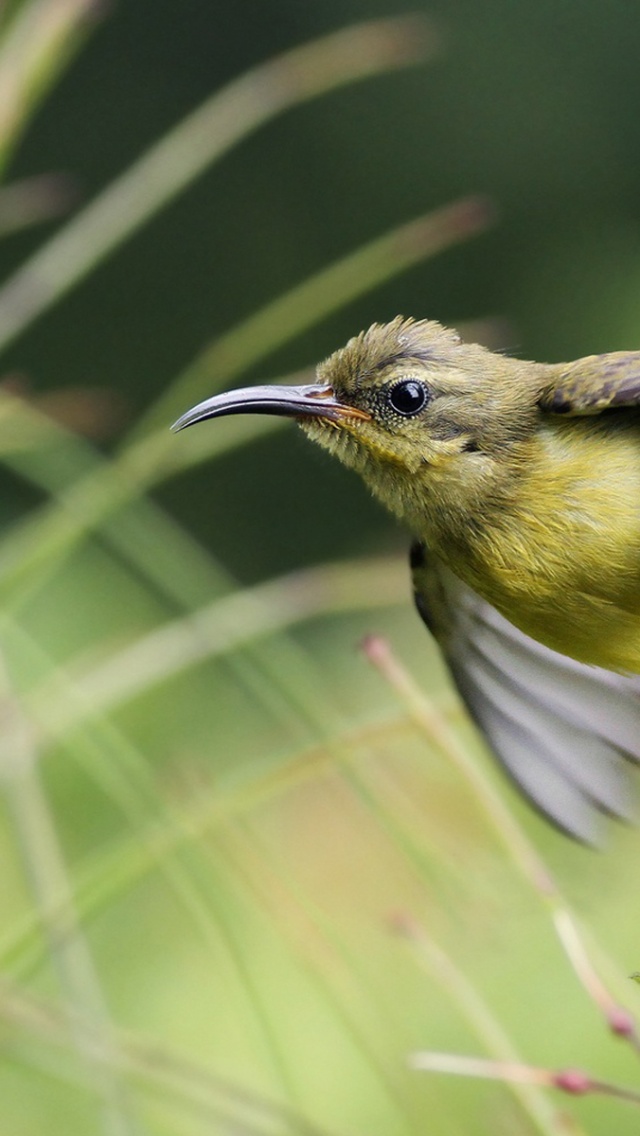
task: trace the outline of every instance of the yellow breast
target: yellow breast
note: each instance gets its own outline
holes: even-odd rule
[[[510,506],[499,511],[478,539],[464,575],[468,582],[523,631],[564,654],[610,669],[640,671],[640,430],[628,415],[555,422],[542,430],[530,444],[519,466]]]

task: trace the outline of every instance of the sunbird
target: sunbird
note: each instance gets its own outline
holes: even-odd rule
[[[640,574],[640,351],[592,355],[570,363],[542,364],[520,360],[462,340],[457,332],[434,321],[398,317],[386,324],[373,324],[320,364],[313,385],[260,385],[216,395],[188,410],[174,425],[175,431],[209,418],[246,412],[294,417],[307,435],[360,474],[374,495],[409,526],[414,538],[410,558],[416,608],[440,646],[466,706],[501,761],[527,797],[562,829],[587,842],[596,839],[599,814],[634,815],[625,757],[640,761]]]

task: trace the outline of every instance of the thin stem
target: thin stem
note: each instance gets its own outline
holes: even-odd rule
[[[105,1136],[134,1136],[139,1130],[132,1116],[125,1088],[111,1067],[115,1064],[117,1045],[93,960],[74,906],[72,890],[52,817],[40,780],[30,724],[23,715],[16,695],[10,688],[7,674],[0,660],[0,694],[3,720],[3,739],[0,745],[0,778],[13,816],[17,838],[31,883],[35,902],[47,940],[52,963],[71,1010],[68,1023],[78,1053],[96,1090],[103,1100],[102,1124]]]
[[[433,702],[426,697],[413,678],[396,657],[387,641],[376,635],[365,642],[365,654],[401,700],[419,728],[454,764],[471,785],[496,834],[523,875],[547,908],[560,943],[574,972],[590,999],[604,1017],[611,1031],[628,1041],[636,1052],[640,1052],[640,1041],[632,1015],[615,1001],[597,974],[590,960],[575,918],[542,858],[506,805],[484,769],[461,743],[445,717]]]
[[[493,1080],[512,1085],[532,1085],[559,1089],[571,1095],[599,1094],[640,1105],[640,1091],[592,1078],[580,1070],[570,1069],[555,1071],[522,1063],[509,1061],[494,1061],[482,1058],[427,1051],[413,1054],[409,1062],[413,1068],[418,1070]],[[564,1133],[566,1128],[563,1121],[559,1130]]]
[[[467,1062],[467,1075],[481,1075],[479,1068],[528,1070],[528,1066],[521,1063],[510,1039],[478,991],[454,963],[451,958],[433,939],[418,922],[407,915],[394,920],[394,925],[413,946],[417,957],[445,989],[483,1043],[498,1060],[492,1061],[461,1058],[451,1055],[435,1055],[442,1063],[435,1068],[445,1072],[461,1072],[456,1063]],[[561,1136],[566,1131],[562,1119],[539,1090],[539,1086],[550,1084],[545,1078],[537,1080],[531,1076],[513,1077],[506,1076],[497,1078],[510,1085],[519,1103],[535,1125],[541,1136]],[[432,1054],[418,1054],[411,1058],[413,1068],[432,1068],[426,1063]]]

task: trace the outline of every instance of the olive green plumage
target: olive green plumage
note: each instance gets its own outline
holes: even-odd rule
[[[376,325],[347,344],[318,368],[318,377],[331,386],[338,401],[370,412],[370,421],[345,419],[339,430],[321,419],[303,419],[304,432],[360,473],[375,495],[425,541],[431,553],[527,634],[572,657],[612,669],[640,671],[640,420],[633,401],[640,402],[640,352],[592,357],[570,365],[538,365],[498,355],[478,346],[461,343],[456,335],[431,321],[396,320],[387,325]],[[427,401],[416,415],[395,414],[390,396],[395,384],[415,380],[425,387]],[[617,410],[622,396],[627,408]]]
[[[374,324],[318,366],[317,383],[302,387],[262,386],[216,395],[184,414],[176,429],[210,417],[253,411],[295,417],[307,435],[360,474],[377,498],[408,525],[416,541],[412,553],[413,583],[419,612],[441,645],[463,698],[500,758],[529,797],[560,825],[581,838],[593,838],[595,809],[627,816],[631,811],[624,755],[640,761],[640,574],[640,351],[591,356],[568,364],[539,364],[514,359],[462,341],[456,333],[433,321],[397,318],[387,324]]]

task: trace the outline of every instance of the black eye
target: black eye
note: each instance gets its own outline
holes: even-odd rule
[[[398,382],[391,387],[388,393],[388,400],[392,408],[401,415],[409,417],[415,415],[421,411],[428,401],[428,391],[424,384],[412,379],[405,379]]]

